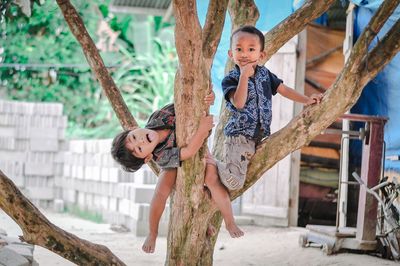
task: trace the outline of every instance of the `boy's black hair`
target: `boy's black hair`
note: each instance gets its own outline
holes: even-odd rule
[[[122,166],[124,170],[130,172],[134,172],[141,168],[141,167],[144,163],[144,159],[138,158],[133,155],[132,154],[126,147],[125,145],[125,141],[127,136],[131,130],[125,130],[116,136],[113,140],[111,150],[111,154],[115,161],[116,161]]]
[[[265,40],[264,34],[259,30],[255,27],[250,25],[246,25],[239,28],[233,32],[230,39],[230,43],[232,43],[232,37],[239,32],[244,32],[252,34],[257,35],[260,41],[261,49],[262,52],[264,50]]]

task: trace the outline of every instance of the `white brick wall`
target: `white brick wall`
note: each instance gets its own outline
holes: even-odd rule
[[[138,236],[146,235],[148,231],[148,220],[149,206],[157,179],[147,166],[134,173],[124,172],[113,160],[110,153],[112,139],[65,141],[65,129],[67,125],[67,118],[62,115],[63,109],[62,104],[52,103],[35,103],[8,101],[0,100],[0,168],[33,202],[41,207],[51,207],[54,200],[62,199],[67,206],[72,205],[77,206],[84,210],[99,212],[107,222],[125,225],[133,231]],[[168,222],[168,209],[165,210],[160,226],[160,234],[165,234]]]

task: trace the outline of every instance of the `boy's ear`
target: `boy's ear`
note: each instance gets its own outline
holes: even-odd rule
[[[153,157],[153,154],[149,154],[144,160],[144,163],[148,163]]]
[[[266,58],[266,53],[264,49],[263,51],[261,51],[259,60],[262,60]]]
[[[229,49],[228,51],[228,55],[232,60],[233,56],[232,51]]]

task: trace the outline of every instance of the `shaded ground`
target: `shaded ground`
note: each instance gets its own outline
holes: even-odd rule
[[[253,226],[243,226],[246,235],[239,239],[231,239],[226,231],[222,230],[216,245],[214,257],[214,265],[220,266],[281,265],[324,265],[358,265],[362,266],[373,265],[400,265],[392,261],[385,260],[368,255],[343,253],[327,257],[319,248],[301,248],[298,244],[299,235],[304,232],[304,228],[264,228]],[[117,233],[110,230],[108,224],[98,224],[80,219],[67,214],[46,213],[47,218],[55,224],[68,231],[80,237],[106,246],[128,265],[163,265],[166,252],[166,237],[160,237],[157,242],[156,252],[151,255],[146,254],[140,250],[145,237],[136,237],[129,233]],[[74,264],[40,247],[35,247],[34,257],[41,266],[68,266]],[[5,214],[0,209],[0,228],[5,229],[10,236],[20,235],[22,230]]]

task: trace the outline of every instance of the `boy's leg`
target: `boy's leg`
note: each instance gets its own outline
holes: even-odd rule
[[[149,220],[149,234],[146,239],[142,246],[142,250],[147,253],[153,253],[155,249],[156,240],[158,233],[158,228],[160,219],[165,208],[167,198],[168,198],[174,186],[177,172],[175,168],[171,170],[164,170],[160,173],[156,187],[153,196],[150,207]]]
[[[205,184],[209,189],[211,193],[212,198],[221,212],[225,223],[226,228],[232,237],[234,238],[243,236],[244,234],[236,224],[234,220],[230,198],[228,192],[219,180],[217,168],[215,164],[211,163],[207,163],[206,165]]]

